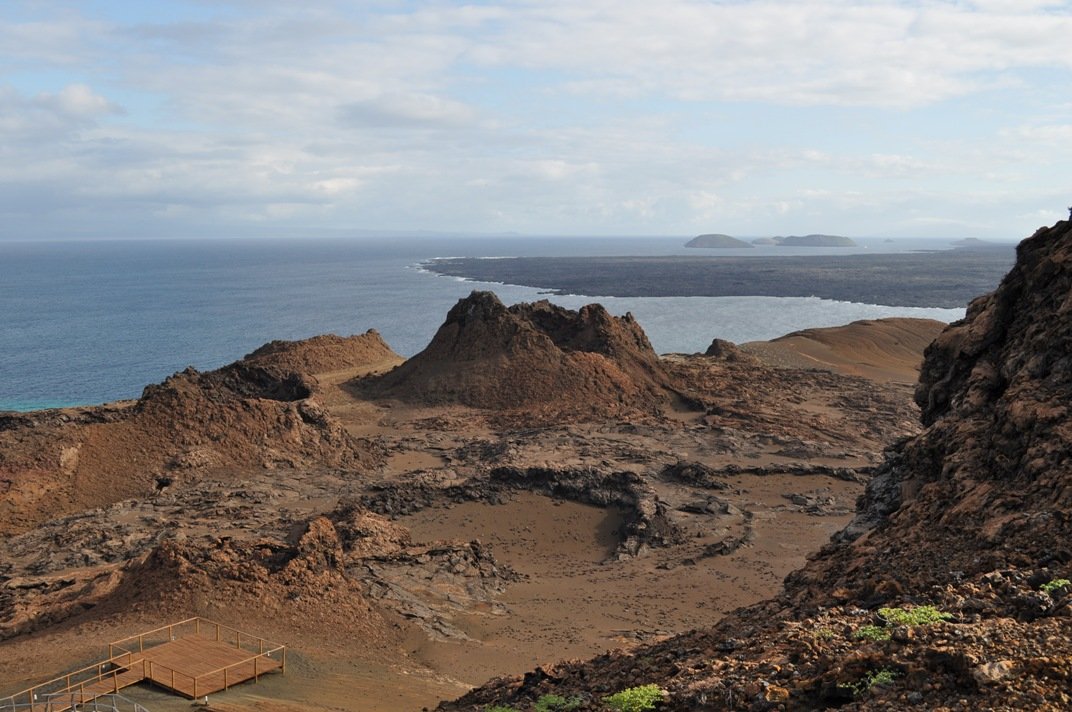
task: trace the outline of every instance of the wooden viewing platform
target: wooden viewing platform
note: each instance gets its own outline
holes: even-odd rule
[[[149,681],[158,686],[191,699],[211,694],[276,671],[286,674],[286,650],[284,646],[215,622],[195,617],[110,643],[107,659],[0,700],[0,712],[63,712],[143,681]]]

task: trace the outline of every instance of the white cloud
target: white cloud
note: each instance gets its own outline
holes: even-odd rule
[[[216,18],[214,3],[195,5],[207,19],[166,21],[172,1],[159,4],[159,23],[109,21],[45,3],[20,6],[34,21],[6,21],[0,12],[0,222],[19,214],[21,229],[45,232],[129,217],[131,223],[179,230],[186,220],[233,227],[242,223],[561,232],[693,232],[697,229],[763,234],[802,216],[859,225],[878,219],[903,226],[909,198],[926,204],[928,216],[977,208],[972,195],[1009,207],[1009,216],[1033,215],[1060,188],[1072,121],[1072,103],[1055,95],[1072,73],[1072,16],[1067,3],[1006,0],[944,1],[759,0],[755,2],[680,0],[507,1],[488,5],[445,2],[305,4],[233,1]],[[1019,117],[1003,96],[1036,101]],[[850,232],[817,223],[815,230]]]
[[[340,120],[347,127],[408,127],[451,128],[468,126],[476,122],[477,111],[461,102],[426,94],[402,94],[392,93],[345,105],[340,108]]]
[[[1072,123],[1067,124],[1051,125],[1021,126],[1008,133],[1020,138],[1049,143],[1072,143]]]
[[[66,86],[56,94],[43,93],[37,97],[36,102],[40,105],[74,116],[83,117],[91,117],[106,114],[115,114],[122,113],[122,109],[116,104],[96,93],[88,86],[83,84],[72,84]]]
[[[1038,4],[1016,7],[1007,2],[1001,12],[939,2],[787,2],[707,3],[685,0],[652,3],[645,0],[601,0],[582,4],[552,0],[534,5],[515,6],[502,30],[485,36],[469,54],[484,64],[556,69],[580,75],[566,86],[575,91],[604,91],[608,95],[663,93],[686,100],[762,101],[777,104],[820,104],[914,106],[959,96],[1002,80],[991,74],[1010,69],[1043,66],[1072,67],[1072,57],[1065,48],[1072,29],[1070,14],[1036,13]]]

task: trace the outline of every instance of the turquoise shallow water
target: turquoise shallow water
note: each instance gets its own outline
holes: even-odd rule
[[[102,402],[139,396],[142,387],[190,365],[204,370],[219,367],[274,339],[293,339],[331,332],[346,335],[376,328],[398,353],[411,356],[426,345],[451,305],[474,289],[492,289],[507,303],[545,298],[536,288],[466,282],[424,272],[418,263],[437,256],[697,254],[683,248],[681,238],[418,238],[52,242],[0,242],[0,410],[20,410]],[[598,300],[614,313],[633,312],[659,352],[701,352],[715,336],[737,342],[771,338],[793,330],[885,316],[921,316],[949,321],[963,316],[963,309],[913,309],[835,302],[808,297],[788,299],[752,297],[705,298],[599,298],[570,295],[550,299],[571,309]],[[948,246],[949,241],[886,243],[876,240],[860,250],[885,251]],[[772,254],[791,254],[783,248],[768,248]]]

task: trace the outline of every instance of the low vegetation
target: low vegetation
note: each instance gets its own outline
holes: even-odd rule
[[[891,635],[890,631],[885,627],[874,625],[867,625],[855,630],[854,637],[859,640],[874,641],[882,641],[890,639]]]
[[[903,608],[881,608],[878,615],[889,625],[904,625],[911,626],[932,624],[949,620],[954,616],[942,611],[931,605],[927,605],[909,609]]]
[[[615,712],[644,712],[655,709],[655,705],[662,700],[664,692],[658,685],[651,684],[629,688],[604,698],[604,702]]]
[[[1040,591],[1051,597],[1059,590],[1066,587],[1072,586],[1072,581],[1064,578],[1058,578],[1050,581],[1040,587]]]
[[[578,697],[567,698],[560,695],[552,694],[547,694],[540,697],[536,702],[533,708],[534,712],[568,712],[579,709],[583,704],[583,700]]]
[[[889,685],[893,683],[898,675],[896,671],[884,668],[879,670],[869,672],[861,679],[855,682],[840,685],[841,688],[851,691],[854,697],[858,697],[869,692],[871,688],[877,685]]]

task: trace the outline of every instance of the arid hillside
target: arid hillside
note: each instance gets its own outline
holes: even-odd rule
[[[152,493],[183,479],[197,479],[208,474],[236,478],[251,471],[317,466],[373,467],[380,461],[373,448],[353,438],[326,413],[317,396],[319,383],[311,374],[320,369],[333,370],[398,361],[376,332],[346,338],[323,336],[300,342],[272,342],[239,361],[215,371],[200,373],[190,368],[146,389],[137,401],[103,406],[0,415],[0,533],[20,532],[49,518]]]
[[[546,665],[523,676],[501,678],[439,709],[473,711],[493,702],[525,710],[543,695],[553,693],[577,699],[580,709],[602,709],[602,697],[625,688],[651,683],[665,691],[659,710],[809,710],[836,707],[855,710],[1066,710],[1072,708],[1072,527],[1072,423],[1068,409],[1072,394],[1072,223],[1063,221],[1020,243],[1016,264],[994,292],[971,302],[966,319],[947,328],[927,350],[915,398],[922,409],[923,433],[895,444],[858,502],[855,520],[789,578],[776,598],[732,613],[718,624],[628,652],[615,652],[586,661]]]
[[[753,342],[740,345],[745,352],[761,356],[766,360],[802,368],[822,368],[850,375],[864,376],[875,380],[914,384],[918,379],[922,351],[939,335],[946,325],[936,320],[908,318],[887,318],[855,322],[839,327],[809,329],[792,333],[766,342]]]

